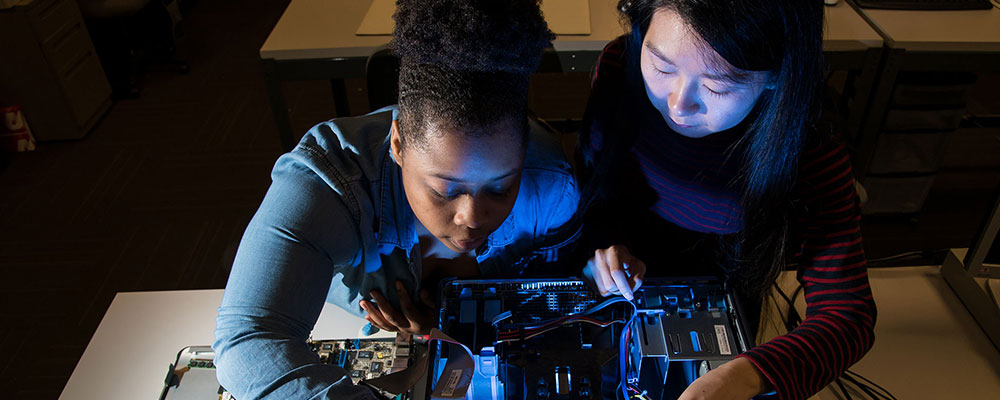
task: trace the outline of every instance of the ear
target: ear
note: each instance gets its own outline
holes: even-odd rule
[[[402,157],[403,145],[401,137],[400,137],[398,121],[394,119],[391,123],[390,144],[390,150],[393,160],[397,165],[402,166]]]

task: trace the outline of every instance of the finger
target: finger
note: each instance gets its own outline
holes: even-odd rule
[[[616,248],[612,247],[605,253],[607,257],[607,264],[609,267],[609,274],[613,280],[616,286],[627,300],[633,300],[634,297],[631,289],[631,285],[624,269],[625,266],[622,261]]]
[[[402,315],[390,305],[389,301],[377,290],[372,290],[370,294],[376,301],[383,317],[388,323],[400,328],[404,328],[408,327],[408,323]]]
[[[404,317],[409,321],[412,326],[415,322],[419,324],[418,318],[419,320],[420,313],[413,303],[410,299],[408,292],[403,284],[397,281],[395,286],[400,300],[400,304]]]
[[[635,270],[632,277],[633,285],[632,287],[633,291],[639,289],[642,285],[643,280],[645,275],[646,269],[644,262],[634,259],[635,266],[634,268]]]
[[[595,251],[595,277],[601,280],[607,292],[612,293],[616,293],[617,291],[614,283],[609,273],[610,272],[606,261],[606,256],[604,250],[599,249]]]
[[[363,300],[361,303],[363,308],[368,314],[367,319],[372,322],[381,329],[388,331],[397,331],[398,329],[393,325],[388,323],[378,308],[369,301]]]
[[[588,260],[587,264],[584,269],[584,276],[590,280],[593,284],[597,291],[601,296],[606,296],[609,294],[603,283],[603,279],[600,277],[599,272],[595,271],[597,270],[595,258],[592,258]]]
[[[388,323],[385,319],[381,312],[376,308],[374,304],[366,301],[362,302],[363,306],[368,314],[367,319],[372,322],[381,329],[389,331],[397,331],[398,329],[394,326]]]
[[[432,309],[437,308],[433,299],[430,293],[427,289],[421,289],[419,296],[424,305],[425,305]]]
[[[385,327],[375,321],[370,315],[366,315],[365,317],[366,321],[376,328],[381,330],[385,330]]]

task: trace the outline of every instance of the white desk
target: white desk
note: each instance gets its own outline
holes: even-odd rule
[[[900,399],[967,399],[996,398],[1000,393],[1000,355],[941,277],[938,266],[870,269],[870,279],[878,310],[875,345],[863,359],[851,369],[884,386]],[[223,290],[180,291],[119,293],[109,308],[60,397],[67,400],[88,399],[155,399],[160,394],[168,367],[180,349],[189,345],[206,345],[212,342],[217,307],[221,300]],[[358,331],[365,321],[328,304],[323,310],[312,334],[315,339],[328,339],[359,337]],[[764,322],[761,326],[763,337],[772,337],[784,331],[773,323]],[[793,272],[781,277],[781,286],[790,294],[796,284]],[[840,399],[828,388],[815,397],[822,400]],[[805,304],[801,296],[796,300],[800,314],[804,315]],[[391,333],[381,332],[372,337],[394,337]],[[779,300],[775,306],[782,310],[787,307]]]
[[[332,58],[369,57],[373,50],[388,43],[392,35],[374,36],[361,36],[354,34],[373,0],[332,1],[328,0],[292,0],[261,48],[260,59],[293,60]],[[617,16],[616,8],[617,0],[590,0],[591,14],[591,35],[559,35],[554,44],[556,51],[600,51],[612,39],[622,34],[623,29]]]
[[[846,2],[840,1],[835,6],[825,6],[825,28],[823,46],[825,52],[862,51],[883,46],[883,38]]]
[[[291,149],[300,133],[292,132],[280,82],[299,80],[331,80],[337,116],[349,115],[344,78],[364,76],[367,58],[390,40],[391,36],[359,36],[355,33],[373,0],[292,0],[261,48],[259,52],[268,86],[268,93],[279,135],[286,150]],[[865,71],[858,84],[859,97],[865,102],[877,68],[883,39],[847,3],[841,2],[837,6],[826,7],[826,25],[824,48],[828,61],[834,69],[856,69]],[[553,43],[553,51],[546,52],[540,70],[544,72],[591,71],[603,47],[625,31],[616,8],[617,0],[590,0],[591,35],[559,35]]]
[[[883,386],[899,399],[1000,399],[1000,354],[941,276],[939,266],[923,266],[874,269],[869,270],[870,281],[878,312],[874,346],[861,360],[850,369]],[[795,272],[783,274],[779,282],[789,296],[796,286]],[[761,325],[764,337],[772,337],[785,330],[773,321]],[[827,388],[812,398],[824,400],[841,399],[838,392]],[[796,308],[803,317],[805,306],[804,297],[800,295],[796,300]],[[788,308],[779,296],[772,307],[783,310]]]
[[[960,52],[1000,52],[1000,10],[995,7],[989,10],[945,11],[919,11],[897,10],[861,9],[861,13],[869,19],[874,27],[886,35],[887,43],[890,47],[905,49],[909,51]]]
[[[377,48],[388,43],[392,36],[359,36],[354,33],[373,0],[336,1],[326,0],[292,0],[258,53],[261,59],[292,60],[334,58],[367,57]],[[880,35],[874,30],[846,3],[840,2],[834,6],[825,8],[827,29],[824,40],[824,51],[839,51],[865,49],[882,46],[883,41]],[[591,18],[591,35],[558,35],[552,47],[557,51],[601,51],[605,45],[625,32],[616,9],[617,0],[590,0]]]
[[[59,398],[64,400],[157,399],[162,389],[169,365],[174,361],[179,350],[188,345],[208,345],[212,343],[218,306],[221,302],[223,290],[211,290],[118,293],[106,313]],[[347,313],[338,307],[326,304],[314,329],[313,337],[317,339],[335,339],[361,337],[359,330],[365,321]],[[392,333],[380,332],[370,337],[395,337]]]

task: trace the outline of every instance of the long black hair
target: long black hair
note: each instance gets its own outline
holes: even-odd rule
[[[752,295],[758,295],[771,284],[784,265],[790,220],[794,211],[789,195],[795,180],[801,151],[811,131],[811,124],[816,116],[817,91],[822,82],[823,61],[822,56],[823,4],[818,0],[620,0],[618,7],[630,29],[625,52],[625,79],[620,110],[611,114],[620,130],[613,135],[606,135],[606,152],[627,152],[635,136],[633,118],[627,118],[628,113],[638,109],[634,102],[647,100],[639,64],[641,46],[654,13],[661,10],[672,10],[729,64],[742,71],[770,71],[769,90],[763,91],[748,118],[739,125],[746,130],[731,150],[741,163],[740,173],[731,183],[742,193],[743,229],[731,239],[720,241],[720,253],[725,255],[723,266],[729,274],[730,281]],[[608,103],[592,102],[588,106],[588,114],[601,113],[608,115]],[[605,176],[598,172],[592,178],[607,179],[608,168],[604,168]]]
[[[489,134],[501,124],[511,124],[522,133],[522,141],[527,140],[526,96],[530,74],[537,69],[543,49],[549,45],[553,36],[541,14],[538,0],[398,0],[394,17],[396,25],[392,47],[401,60],[399,81],[400,129],[403,143],[421,145],[428,133],[450,130],[473,136]]]

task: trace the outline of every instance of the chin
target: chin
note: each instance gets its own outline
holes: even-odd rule
[[[695,138],[693,139],[702,138],[717,132],[710,131],[696,130],[693,131],[682,129],[674,129],[677,133],[683,136],[690,138]]]

